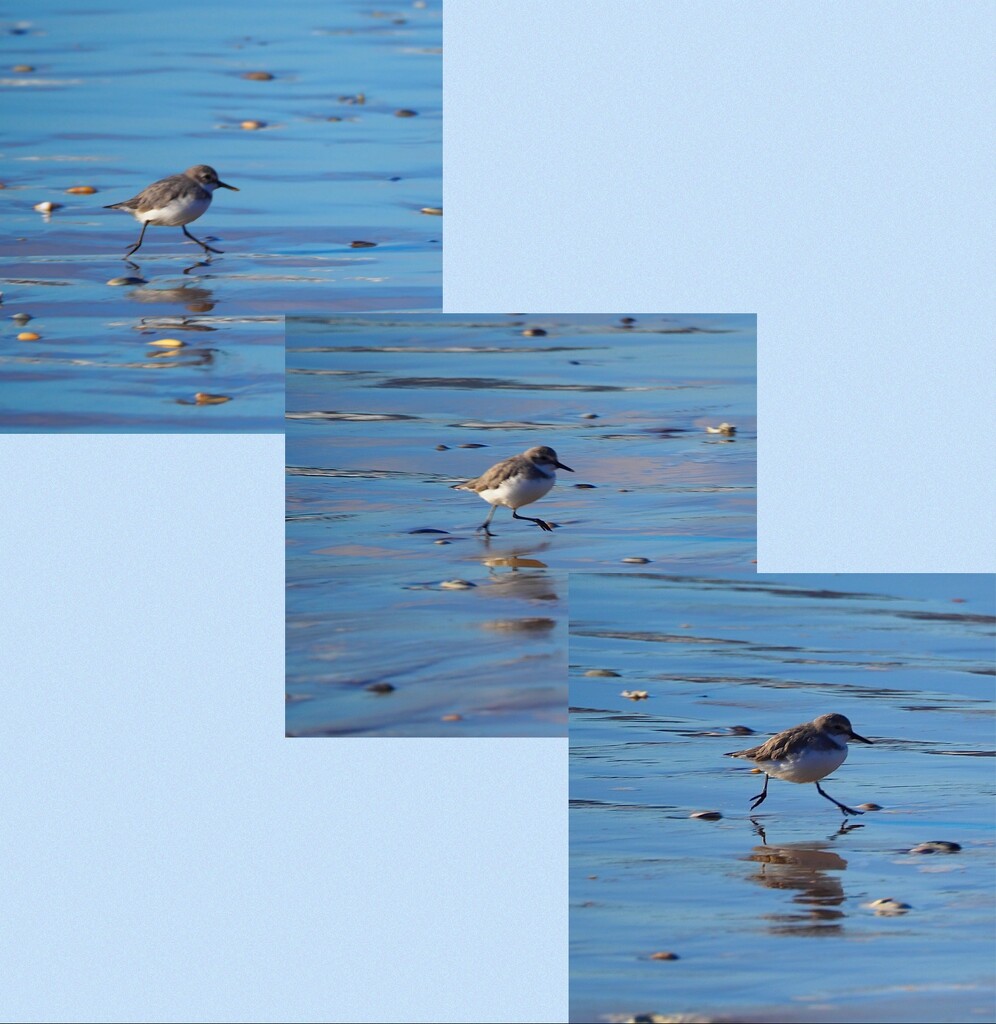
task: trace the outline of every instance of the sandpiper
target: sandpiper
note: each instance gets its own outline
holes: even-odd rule
[[[502,505],[511,509],[513,518],[533,522],[545,531],[551,531],[555,525],[536,518],[520,516],[517,511],[520,507],[534,502],[549,492],[556,482],[556,469],[574,471],[559,461],[556,452],[548,446],[538,446],[497,463],[481,476],[458,485],[454,485],[454,489],[474,491],[492,506],[487,518],[478,530],[482,529],[490,536],[489,524],[498,506]]]
[[[756,809],[766,798],[769,778],[773,777],[796,783],[815,783],[817,790],[846,814],[856,815],[864,812],[846,806],[835,800],[820,787],[819,781],[833,772],[845,761],[848,751],[848,740],[857,740],[869,744],[873,742],[853,732],[849,719],[839,714],[825,714],[808,723],[798,725],[777,734],[758,747],[728,753],[724,755],[752,760],[765,774],[764,790],[752,799],[751,810]]]
[[[239,192],[236,187],[220,181],[215,170],[208,165],[196,165],[179,174],[169,176],[151,184],[131,199],[104,207],[108,209],[118,209],[132,214],[143,226],[138,240],[125,255],[126,259],[141,247],[147,225],[168,226],[181,226],[184,234],[207,252],[220,253],[188,232],[185,225],[199,218],[210,206],[213,191],[219,187]]]

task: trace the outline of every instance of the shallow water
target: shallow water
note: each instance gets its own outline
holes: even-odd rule
[[[420,317],[288,321],[288,730],[295,734],[563,735],[566,728],[567,571],[593,567],[640,570],[620,559],[639,556],[667,568],[748,569],[754,556],[755,396],[753,317],[642,317],[628,330],[614,317]],[[555,490],[525,511],[559,524],[551,534],[497,511],[490,540],[476,531],[489,509],[476,495],[450,487],[535,444],[550,444],[574,473],[560,472]],[[705,431],[725,420],[739,428],[733,441]],[[363,687],[388,680],[396,691],[376,696]],[[464,590],[443,590],[439,584],[458,578],[474,585]],[[525,338],[524,329],[548,332]]]
[[[701,1015],[702,1019],[749,1021],[952,1021],[993,1019],[994,890],[994,579],[986,576],[864,576],[664,577],[584,574],[571,579],[571,1020],[604,1020],[640,1013]],[[853,807],[871,801],[884,809],[842,822],[842,814],[810,786],[771,781],[767,799],[750,818],[749,799],[763,787],[748,763],[722,757],[829,710],[844,714],[875,745],[851,744],[849,759],[823,786],[833,797]],[[932,839],[959,843],[958,854],[910,855],[911,847]],[[881,917],[865,904],[889,896],[912,906],[906,914]],[[697,810],[719,810],[721,820],[690,819]],[[649,691],[638,703],[619,696],[622,689]],[[648,959],[659,950],[678,954],[673,963]],[[616,671],[619,677],[587,677],[595,669]],[[754,735],[734,735],[733,726],[752,728]]]
[[[243,389],[242,371],[257,377],[254,393],[267,407],[244,410],[228,429],[281,430],[283,383],[271,378],[272,360],[256,345],[243,345],[247,325],[294,312],[437,308],[441,303],[441,217],[419,212],[441,206],[441,4],[433,0],[376,8],[362,0],[274,5],[255,0],[240,5],[236,25],[228,8],[175,0],[169,18],[154,19],[143,9],[114,0],[96,10],[43,2],[32,6],[30,23],[6,23],[6,70],[0,74],[6,121],[0,154],[1,286],[5,315],[27,312],[42,339],[76,337],[72,354],[89,361],[111,345],[102,375],[74,381],[71,355],[34,360],[33,343],[15,340],[20,328],[8,325],[0,339],[0,371],[7,417],[2,429],[129,429],[147,413],[149,430],[202,429],[197,419],[162,414],[173,393],[172,380],[132,379],[115,368],[132,362],[128,331],[146,317],[192,318],[215,329],[243,358],[230,379],[219,366],[216,388],[227,393]],[[132,267],[121,259],[141,227],[126,214],[103,208],[195,163],[209,163],[240,192],[218,191],[208,212],[189,229],[225,253],[208,259],[175,228],[150,228]],[[48,217],[32,209],[41,200],[63,205]],[[66,187],[92,185],[95,195],[66,195]],[[139,277],[142,285],[108,286],[109,279]],[[247,71],[269,71],[271,81],[244,80]],[[264,122],[262,130],[242,130],[246,118]],[[376,247],[350,248],[353,241],[374,242]],[[17,64],[33,66],[34,72],[14,73]],[[417,116],[394,116],[402,108]]]

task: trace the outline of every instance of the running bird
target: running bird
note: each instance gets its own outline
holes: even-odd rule
[[[489,524],[497,507],[501,505],[511,509],[513,518],[533,522],[545,531],[552,531],[555,525],[536,518],[520,516],[517,511],[520,507],[534,502],[549,492],[556,482],[556,468],[572,472],[571,468],[559,462],[556,452],[548,446],[538,446],[497,463],[481,476],[462,484],[454,485],[454,489],[474,491],[492,506],[485,522],[478,528],[490,536]]]
[[[729,753],[724,755],[753,761],[765,774],[764,790],[752,799],[751,810],[755,810],[766,798],[769,778],[773,777],[796,783],[815,783],[818,792],[847,814],[856,815],[864,813],[846,806],[832,798],[820,786],[819,781],[832,773],[845,761],[848,751],[848,740],[856,740],[869,744],[873,742],[853,732],[850,721],[844,716],[837,714],[825,714],[808,723],[801,724],[781,732],[757,747]]]
[[[184,234],[207,252],[220,253],[188,232],[185,225],[197,219],[206,212],[212,202],[212,194],[218,187],[236,191],[240,189],[220,181],[214,168],[206,165],[196,165],[179,174],[169,176],[151,184],[131,199],[104,207],[131,213],[143,226],[138,240],[125,255],[126,260],[141,247],[148,224],[159,226],[181,226]]]

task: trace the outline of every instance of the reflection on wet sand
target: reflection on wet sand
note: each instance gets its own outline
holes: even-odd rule
[[[196,280],[200,283],[185,282],[179,285],[153,286],[138,286],[127,295],[131,301],[144,304],[177,304],[185,306],[190,313],[198,314],[212,311],[216,304],[213,290],[203,286],[201,278]],[[191,266],[185,273],[195,268]]]
[[[753,820],[755,830],[762,840],[762,845],[754,847],[745,859],[760,865],[759,870],[747,876],[747,880],[770,889],[796,892],[791,901],[801,909],[794,912],[779,912],[760,915],[763,920],[770,922],[768,929],[772,934],[813,935],[833,934],[842,930],[842,921],[847,916],[843,910],[835,909],[843,904],[845,897],[841,878],[828,872],[844,872],[848,862],[828,846],[834,839],[862,826],[856,824],[844,825],[826,841],[808,841],[780,844],[768,843],[764,827]]]

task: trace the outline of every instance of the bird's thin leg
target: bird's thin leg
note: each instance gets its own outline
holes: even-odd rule
[[[543,531],[551,532],[555,524],[549,523],[537,518],[527,517],[518,515],[517,511],[513,509],[512,516],[516,519],[533,522],[539,526]]]
[[[765,775],[764,787],[761,793],[751,798],[752,802],[751,806],[751,810],[755,810],[766,798],[768,785],[770,777]]]
[[[143,222],[142,229],[138,240],[126,253],[123,258],[127,260],[131,255],[139,249],[143,242],[145,232],[149,222]]]
[[[481,526],[477,527],[475,532],[478,531],[483,530],[487,536],[494,536],[489,529],[489,524],[498,506],[496,505],[492,505],[488,516],[484,523]]]
[[[824,791],[820,786],[818,781],[815,783],[816,787],[820,794],[840,808],[845,815],[859,815],[865,813],[862,811],[853,809],[837,801]]]
[[[223,251],[211,247],[188,232],[185,226],[182,226],[183,233],[191,240],[198,244],[206,251],[222,255]]]

